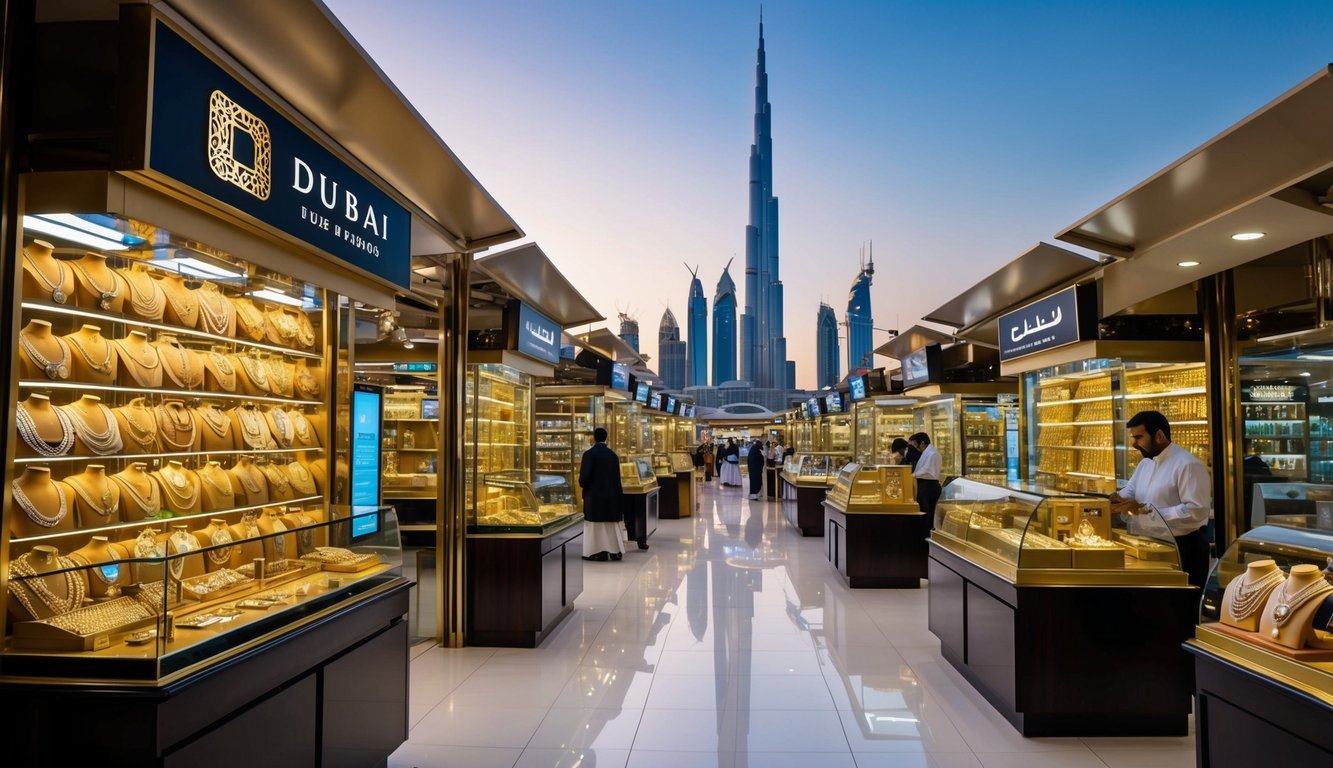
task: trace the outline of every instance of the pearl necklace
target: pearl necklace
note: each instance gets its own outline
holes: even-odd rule
[[[1289,585],[1293,583],[1293,579],[1287,579],[1278,590],[1275,598],[1276,604],[1272,612],[1273,624],[1271,635],[1275,638],[1279,636],[1280,630],[1306,601],[1318,596],[1333,592],[1333,587],[1322,576],[1318,576],[1294,593],[1289,592]]]
[[[1281,570],[1276,568],[1251,582],[1247,582],[1243,577],[1238,581],[1237,588],[1227,606],[1228,615],[1234,620],[1238,621],[1243,620],[1251,616],[1264,605],[1275,587],[1284,581],[1285,576]]]
[[[44,515],[23,491],[20,481],[16,479],[12,481],[11,486],[13,499],[25,512],[30,520],[40,526],[47,528],[54,528],[62,522],[67,513],[67,500],[62,488],[54,480],[50,481],[59,501],[57,512],[52,518]]]
[[[113,301],[117,296],[119,292],[114,273],[111,273],[112,286],[110,290],[99,285],[89,272],[81,260],[73,261],[73,267],[83,278],[85,284],[93,293],[98,294],[98,305],[102,310],[107,311],[111,309]]]
[[[109,408],[100,402],[91,406],[102,417],[104,429],[100,430],[94,429],[83,409],[74,404],[55,407],[66,412],[76,435],[94,454],[101,456],[117,454],[123,450],[123,442],[113,414]]]
[[[118,474],[112,476],[124,492],[144,513],[146,518],[156,517],[161,508],[160,488],[157,482],[150,476],[146,478],[148,486],[147,492],[142,492],[131,483],[128,477]]]
[[[162,318],[166,300],[165,293],[162,288],[152,276],[139,270],[130,269],[120,273],[128,288],[131,312],[142,319],[158,320]],[[136,286],[136,280],[148,281],[142,286]]]
[[[29,254],[25,248],[22,252],[23,258],[32,268],[28,271],[37,278],[41,284],[51,291],[52,302],[64,305],[68,299],[68,295],[64,292],[63,287],[67,274],[63,262],[58,259],[52,258],[57,267],[57,279],[53,282],[41,269],[34,258]]]
[[[76,475],[65,478],[66,482],[75,490],[76,496],[101,517],[108,518],[119,510],[119,499],[113,497],[110,481],[103,475],[103,490],[98,498],[100,503],[94,501],[90,490],[84,486],[84,481],[81,476]]]
[[[78,352],[88,366],[98,373],[106,374],[112,372],[115,351],[111,342],[99,336],[105,345],[105,359],[99,362],[93,360],[91,352],[76,333],[65,337],[66,341]]]
[[[202,331],[216,335],[226,335],[230,325],[233,309],[224,296],[209,285],[196,293],[201,311],[199,317],[199,327]],[[218,300],[216,306],[210,302],[214,299]]]
[[[28,592],[55,614],[64,614],[82,605],[86,592],[82,577],[74,570],[78,564],[64,556],[56,555],[56,570],[64,569],[65,597],[60,597],[45,583],[45,574],[36,570],[30,563],[30,553],[25,553],[9,563],[11,575],[21,578],[10,578],[10,590],[33,618],[39,618],[39,613],[33,610],[34,606],[23,592]],[[13,589],[19,585],[24,589]]]
[[[156,407],[160,438],[165,447],[173,449],[177,452],[188,452],[193,450],[196,435],[195,424],[185,407],[178,403],[165,403]],[[186,435],[184,442],[180,438],[182,434]]]
[[[53,336],[51,337],[59,348],[59,357],[55,360],[47,359],[34,345],[28,333],[20,331],[19,338],[21,347],[33,363],[42,370],[48,379],[69,379],[69,363],[71,352],[69,345],[62,338]]]
[[[224,565],[230,562],[232,550],[233,538],[227,528],[219,528],[211,534],[210,541],[213,546],[218,548],[208,550],[207,554],[210,561],[217,565]]]
[[[27,445],[40,455],[49,457],[64,456],[74,444],[74,431],[68,416],[60,408],[52,408],[61,429],[61,438],[57,441],[48,441],[40,436],[37,426],[25,404],[19,402],[16,415],[16,427],[19,435]]]

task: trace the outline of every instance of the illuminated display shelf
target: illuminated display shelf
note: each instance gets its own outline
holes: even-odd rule
[[[17,464],[37,463],[42,464],[62,462],[91,461],[114,459],[124,459],[132,461],[141,461],[149,459],[168,459],[210,456],[241,456],[313,453],[324,453],[323,447],[311,447],[276,449],[262,449],[182,452],[141,454],[126,454],[118,456],[74,455],[51,457],[41,456],[17,458],[13,460]]]
[[[19,381],[20,389],[37,390],[58,390],[127,393],[141,396],[158,395],[182,398],[223,399],[230,400],[304,406],[324,406],[323,401],[267,396],[259,396],[202,390],[192,390],[124,387],[115,385],[101,385],[78,382],[65,382],[33,379]]]

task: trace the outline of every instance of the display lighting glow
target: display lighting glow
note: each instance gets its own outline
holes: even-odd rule
[[[152,262],[156,267],[180,273],[215,279],[224,279],[237,280],[246,277],[243,272],[230,270],[193,257],[179,257],[172,259]]]
[[[41,215],[24,215],[23,222],[25,229],[39,232],[98,249],[116,251],[123,250],[146,242],[143,238],[127,235],[114,229],[90,222],[73,214],[45,214]]]
[[[1310,328],[1306,329],[1259,337],[1256,341],[1261,344],[1293,338],[1313,333],[1320,330],[1320,328]]]
[[[299,308],[303,306],[302,301],[280,292],[267,288],[251,291],[247,295],[259,300],[282,304]]]
[[[1333,355],[1311,354],[1302,354],[1297,357],[1303,360],[1328,361],[1333,361]]]
[[[1241,232],[1232,235],[1231,238],[1238,241],[1248,241],[1260,239],[1267,234],[1263,232]]]
[[[1310,377],[1312,374],[1308,371],[1304,371],[1300,373],[1300,376],[1305,377]]]
[[[1178,266],[1187,268],[1199,266],[1200,262],[1195,260],[1186,260],[1178,262]]]

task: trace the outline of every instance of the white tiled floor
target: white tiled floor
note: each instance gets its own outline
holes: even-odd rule
[[[938,643],[926,628],[926,590],[849,590],[827,562],[824,539],[804,539],[782,520],[781,502],[747,501],[739,490],[704,483],[699,514],[681,521],[662,521],[646,553],[632,548],[621,562],[585,563],[585,589],[572,616],[537,650],[417,647],[412,665],[410,740],[390,758],[391,767],[676,768],[1185,768],[1194,765],[1193,738],[1024,739],[940,657]]]

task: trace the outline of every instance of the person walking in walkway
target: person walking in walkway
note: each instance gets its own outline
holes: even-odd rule
[[[749,500],[758,500],[761,492],[766,462],[764,443],[757,439],[751,444],[747,457],[747,469],[749,476]]]
[[[711,482],[714,474],[716,458],[713,445],[710,441],[703,446],[704,478],[706,482]]]
[[[936,506],[941,494],[941,456],[932,444],[928,435],[919,431],[908,438],[909,444],[921,453],[913,469],[913,475],[916,480],[916,496],[919,507],[926,515],[936,528],[939,522],[935,520]]]
[[[593,561],[620,560],[625,552],[625,533],[623,529],[623,488],[620,475],[620,462],[616,453],[606,445],[607,431],[599,426],[592,433],[593,444],[582,456],[579,473],[579,484],[583,491],[584,534],[583,539],[583,559]]]
[[[721,462],[720,481],[721,486],[740,487],[741,481],[739,466],[739,449],[735,442],[734,438],[728,438],[726,445],[722,448],[718,455]]]

